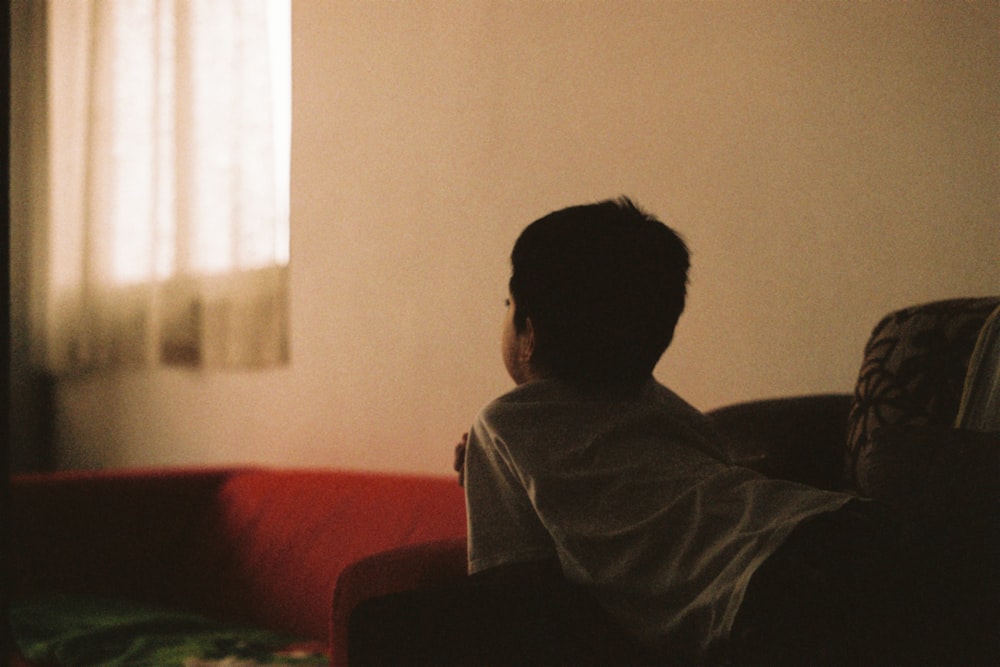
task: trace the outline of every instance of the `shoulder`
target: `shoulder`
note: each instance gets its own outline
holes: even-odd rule
[[[556,380],[537,380],[517,387],[488,403],[480,412],[479,419],[487,424],[507,421],[520,415],[544,413],[554,408],[576,402],[577,398],[571,386]]]
[[[719,430],[712,419],[665,386],[656,381],[647,387],[649,401],[658,405],[660,418],[669,423],[669,430],[678,438],[684,440],[687,445],[720,460],[728,462],[728,457],[725,453],[725,437]]]
[[[711,426],[711,419],[706,415],[670,389],[655,381],[646,386],[647,401],[654,404],[665,414],[674,419],[688,423],[700,429],[713,430]]]
[[[479,418],[486,423],[502,422],[527,415],[534,417],[547,414],[556,415],[578,412],[589,414],[608,408],[615,410],[640,408],[675,417],[699,421],[707,419],[703,414],[667,387],[653,379],[632,391],[584,388],[559,380],[547,379],[530,382],[515,388],[490,402],[481,410]]]
[[[476,428],[481,436],[504,448],[518,448],[521,444],[544,441],[547,447],[582,446],[599,437],[615,434],[619,436],[631,435],[656,436],[679,443],[686,442],[715,453],[716,447],[705,442],[716,440],[708,418],[665,386],[651,378],[645,385],[628,391],[584,388],[558,380],[541,380],[522,385],[496,399],[483,408],[477,420]]]
[[[554,421],[573,422],[578,414],[565,388],[558,382],[547,380],[539,380],[519,386],[495,399],[482,408],[473,427],[473,436],[476,440],[504,449],[511,447],[517,448],[522,442],[534,440],[551,426]],[[567,416],[561,419],[555,416],[561,413]]]

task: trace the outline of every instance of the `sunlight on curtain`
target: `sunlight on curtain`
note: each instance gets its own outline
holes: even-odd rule
[[[46,367],[60,372],[161,362],[211,366],[260,366],[288,361],[287,268],[289,260],[290,0],[91,0],[87,2],[49,1],[48,6],[48,140],[49,182],[48,226],[36,238],[36,292],[40,301],[39,354]]]

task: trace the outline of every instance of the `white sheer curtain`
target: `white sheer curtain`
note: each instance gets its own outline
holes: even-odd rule
[[[33,226],[33,312],[36,359],[54,373],[159,362],[206,366],[259,366],[285,362],[289,356],[287,268],[289,257],[288,197],[290,101],[290,0],[49,0],[46,13],[47,69],[47,206],[37,207]]]

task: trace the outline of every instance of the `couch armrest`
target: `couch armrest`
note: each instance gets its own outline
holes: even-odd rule
[[[358,604],[368,599],[398,592],[436,587],[460,580],[467,575],[466,543],[464,538],[419,543],[382,552],[363,558],[346,567],[337,578],[334,594],[330,634],[332,663],[333,667],[348,667],[348,627],[351,614]]]
[[[845,487],[843,470],[848,418],[852,400],[851,395],[838,393],[795,396],[744,402],[716,409],[708,413],[728,440],[727,447],[734,462],[756,470],[770,477],[795,481],[826,489],[841,489]]]

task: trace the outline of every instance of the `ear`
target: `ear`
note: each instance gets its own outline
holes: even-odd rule
[[[525,328],[518,334],[519,354],[521,361],[526,362],[530,362],[534,354],[535,346],[535,335],[532,321],[529,316],[525,322]]]

